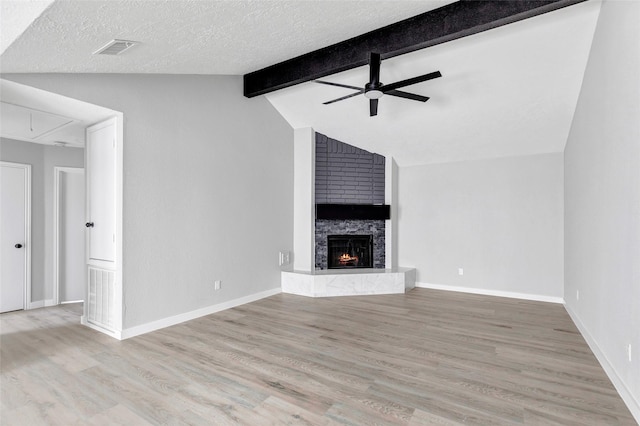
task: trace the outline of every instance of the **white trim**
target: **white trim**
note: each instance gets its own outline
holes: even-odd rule
[[[458,292],[494,296],[521,299],[525,300],[538,301],[564,304],[564,298],[551,296],[522,293],[488,289],[484,289],[445,285],[428,283],[416,282],[415,287]]]
[[[565,309],[582,335],[591,350],[599,362],[603,369],[636,420],[640,424],[640,401],[636,400],[616,371],[614,367],[610,362],[595,340],[590,334],[575,312],[569,306],[565,304]]]
[[[12,162],[0,161],[1,166],[23,169],[26,173],[25,180],[25,260],[25,277],[23,303],[23,310],[33,309],[31,299],[31,257],[32,253],[31,244],[31,226],[32,222],[31,201],[31,195],[32,169],[30,164],[16,163]]]
[[[73,301],[68,301],[60,302],[59,304],[63,305],[66,304],[83,303],[84,303],[84,300],[75,300]]]
[[[252,302],[281,293],[281,287],[264,291],[247,296],[214,305],[154,321],[144,324],[125,329],[121,333],[120,339],[122,340],[137,336],[174,325],[218,312]]]
[[[82,314],[81,319],[81,324],[87,327],[117,339],[119,340],[123,340],[122,332],[120,331],[103,328],[96,325],[87,321],[87,316]]]
[[[60,303],[59,290],[59,242],[60,198],[60,177],[61,173],[75,173],[84,175],[84,168],[70,167],[56,167],[54,169],[54,186],[53,199],[54,203],[53,214],[54,231],[53,240],[53,305],[56,305]]]
[[[58,304],[54,298],[50,299],[48,299],[44,300],[44,307],[48,307],[55,306]]]
[[[39,300],[41,301],[30,302],[25,308],[25,310],[29,309],[28,310],[41,308],[45,307],[45,301],[43,300]]]

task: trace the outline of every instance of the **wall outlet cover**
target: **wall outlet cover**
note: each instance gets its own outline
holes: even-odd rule
[[[281,251],[279,254],[279,266],[281,266],[288,265],[290,262],[290,251]]]

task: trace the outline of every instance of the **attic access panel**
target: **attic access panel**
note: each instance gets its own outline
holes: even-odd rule
[[[2,114],[2,136],[9,138],[20,140],[36,141],[40,138],[75,122],[75,120],[71,118],[8,103],[1,102]]]

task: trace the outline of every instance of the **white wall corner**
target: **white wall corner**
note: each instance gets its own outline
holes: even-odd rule
[[[315,240],[314,236],[315,224],[315,132],[311,127],[294,129],[294,214],[293,269],[301,271],[312,271],[315,267]]]
[[[608,377],[629,409],[634,418],[640,423],[640,401],[637,400],[616,371],[612,364],[601,349],[586,327],[580,320],[577,314],[573,311],[569,305],[565,303],[564,307],[598,361]]]
[[[398,221],[397,214],[398,174],[398,166],[393,157],[389,156],[385,158],[385,204],[390,205],[390,219],[385,221],[385,268],[390,269],[398,267],[397,236],[397,225]]]

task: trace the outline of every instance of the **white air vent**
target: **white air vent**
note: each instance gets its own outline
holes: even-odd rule
[[[138,43],[134,41],[114,39],[93,53],[93,54],[108,55],[117,55],[122,53],[132,47]]]
[[[115,306],[114,294],[115,288],[115,272],[96,268],[89,266],[89,273],[87,315],[88,322],[113,331]]]

